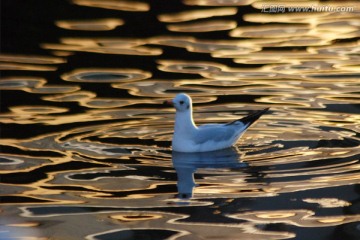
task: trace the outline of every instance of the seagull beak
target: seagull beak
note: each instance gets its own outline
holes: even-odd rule
[[[172,106],[174,106],[174,104],[172,100],[166,100],[162,103],[165,105]]]

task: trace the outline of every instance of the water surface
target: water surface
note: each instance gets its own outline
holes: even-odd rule
[[[359,150],[360,34],[359,7],[356,1],[310,2],[303,4],[354,7],[348,11],[292,12],[268,12],[270,6],[294,7],[294,3],[247,0],[123,1],[74,0],[70,1],[8,0],[2,2],[2,52],[0,56],[1,122],[1,154],[0,239],[265,239],[358,239],[360,234],[359,185],[360,177]],[[233,121],[255,110],[270,107],[270,111],[251,127],[234,148],[210,153],[183,154],[171,151],[174,110],[161,105],[164,100],[173,98],[178,92],[186,92],[194,98],[194,119],[198,124]]]

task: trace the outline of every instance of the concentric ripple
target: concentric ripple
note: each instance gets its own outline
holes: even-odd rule
[[[79,82],[102,82],[107,83],[127,81],[131,80],[132,81],[140,80],[145,79],[151,77],[151,73],[140,70],[134,69],[79,69],[63,75],[62,74],[62,78],[66,81]]]

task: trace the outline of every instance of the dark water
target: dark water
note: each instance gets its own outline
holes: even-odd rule
[[[359,162],[360,122],[360,44],[360,7],[358,1],[345,1],[296,3],[247,0],[157,0],[147,1],[87,0],[1,0],[1,44],[0,67],[1,71],[1,154],[0,239],[306,239],[329,240],[359,239],[360,233],[360,166]],[[271,111],[252,126],[234,148],[213,153],[187,154],[171,152],[171,144],[174,110],[160,105],[164,100],[173,98],[177,92],[187,92],[193,97],[196,123],[225,122],[239,118],[254,110],[270,107]],[[329,7],[323,11],[290,13],[291,6],[309,6]]]

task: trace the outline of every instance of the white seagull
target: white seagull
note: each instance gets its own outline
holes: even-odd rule
[[[195,125],[192,114],[192,100],[190,96],[180,92],[173,100],[163,102],[174,106],[176,110],[174,132],[172,142],[172,147],[173,151],[182,152],[202,152],[213,151],[232,147],[247,129],[251,125],[263,114],[268,111],[268,108],[253,113],[240,119],[224,124],[207,124],[199,126]]]

